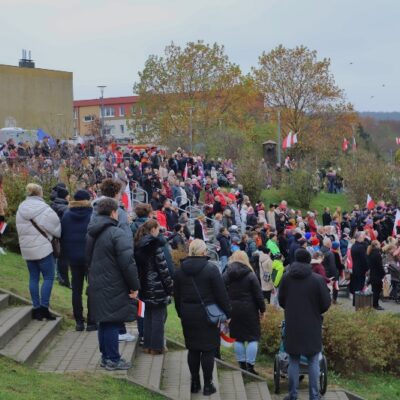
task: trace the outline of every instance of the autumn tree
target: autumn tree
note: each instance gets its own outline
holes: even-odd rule
[[[166,144],[176,140],[182,145],[190,146],[190,132],[193,132],[193,142],[204,142],[209,131],[216,130],[222,125],[225,129],[233,127],[246,130],[262,108],[262,104],[251,79],[242,76],[240,68],[229,60],[224,48],[216,43],[212,45],[199,41],[189,43],[183,48],[173,43],[166,47],[163,56],[152,55],[147,59],[144,69],[139,74],[140,80],[134,86],[134,92],[138,94],[140,99],[138,106],[134,115],[132,127],[137,133],[139,140],[147,141],[156,141]]]

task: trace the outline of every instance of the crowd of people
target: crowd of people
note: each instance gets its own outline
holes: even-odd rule
[[[58,144],[46,154],[46,143],[26,154],[16,148],[16,158],[21,157],[21,165],[6,159],[7,168],[26,168],[31,172],[48,165],[59,182],[53,188],[50,205],[46,204],[41,186],[34,182],[27,186],[27,196],[17,210],[17,225],[21,254],[27,262],[30,278],[29,286],[36,319],[54,319],[49,309],[56,262],[59,283],[70,288],[69,269],[72,277],[72,306],[77,330],[98,330],[102,366],[108,370],[129,369],[130,361],[121,359],[117,342],[135,340],[135,334],[127,331],[125,323],[137,319],[139,341],[145,353],[156,355],[166,352],[164,332],[168,304],[173,299],[183,330],[192,380],[191,392],[200,392],[199,366],[203,368],[205,396],[215,392],[212,377],[215,357],[219,357],[220,329],[210,318],[209,307],[214,306],[229,326],[236,358],[241,368],[253,373],[261,334],[260,321],[265,315],[267,302],[284,308],[288,336],[287,343],[293,372],[301,354],[314,355],[320,352],[320,332],[312,345],[301,337],[311,334],[296,322],[296,307],[318,332],[322,329],[312,316],[326,311],[330,303],[337,304],[339,289],[348,287],[354,298],[370,284],[373,292],[373,307],[379,311],[386,264],[400,270],[400,228],[395,226],[395,206],[381,202],[372,210],[356,206],[351,210],[336,209],[333,213],[327,207],[321,217],[315,210],[305,213],[290,209],[286,201],[265,205],[246,196],[241,185],[236,182],[232,160],[207,160],[179,149],[169,157],[162,151],[154,148],[143,149],[113,145],[100,148],[91,141],[84,145]],[[321,294],[310,308],[295,296],[308,286]],[[66,168],[74,168],[74,161],[79,161],[74,194],[70,197],[71,173],[67,178]],[[88,277],[88,315],[84,318],[82,295]],[[60,238],[61,250],[54,262],[54,238]],[[135,307],[143,302],[145,306],[144,317],[136,314]],[[391,296],[397,299],[399,286],[393,279]],[[207,257],[211,250],[218,255],[213,262]],[[45,281],[39,292],[40,274]],[[142,191],[145,195],[140,202],[136,197]],[[179,261],[173,256],[177,252],[183,255]],[[293,337],[305,345],[295,346]]]

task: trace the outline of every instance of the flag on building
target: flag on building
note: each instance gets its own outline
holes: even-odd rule
[[[394,225],[393,230],[393,237],[396,237],[398,228],[400,228],[400,209],[397,209]]]
[[[349,141],[345,138],[344,139],[342,145],[342,149],[344,152],[348,150]]]
[[[399,145],[400,145],[400,137],[396,137],[396,144]]]
[[[282,144],[282,148],[285,149],[290,148],[296,144],[298,143],[297,133],[295,134],[292,133],[292,131],[290,131],[287,137],[283,140]]]
[[[368,193],[367,197],[367,201],[366,206],[369,210],[371,210],[375,208],[375,203],[370,195]]]
[[[143,318],[144,318],[145,314],[145,303],[139,299],[138,300],[138,317]]]
[[[188,177],[188,165],[186,162],[185,168],[183,173],[183,177],[185,181]]]
[[[355,137],[353,136],[352,150],[355,151],[356,151],[357,146]]]

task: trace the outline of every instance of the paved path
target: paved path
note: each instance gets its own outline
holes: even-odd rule
[[[322,400],[348,400],[346,393],[340,390],[332,390],[325,394],[322,398]],[[298,400],[309,400],[309,398],[308,391],[300,391],[299,394]],[[282,394],[278,395],[273,395],[271,396],[272,400],[282,400],[288,394]]]
[[[395,303],[393,300],[387,300],[383,301],[380,301],[379,303],[384,309],[385,310],[381,312],[387,312],[400,313],[400,304]],[[339,307],[341,307],[351,311],[354,311],[354,307],[352,305],[352,301],[350,298],[340,297],[339,296],[338,301],[340,303]]]

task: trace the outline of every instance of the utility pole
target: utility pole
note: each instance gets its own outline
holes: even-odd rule
[[[107,87],[104,85],[100,85],[96,86],[100,89],[101,95],[100,100],[101,104],[100,113],[101,134],[101,135],[103,139],[105,135],[104,126],[104,89]]]
[[[281,114],[279,108],[277,112],[278,118],[278,122],[277,126],[278,132],[278,163],[281,167],[282,166],[281,161],[282,163],[282,155],[281,136]]]

